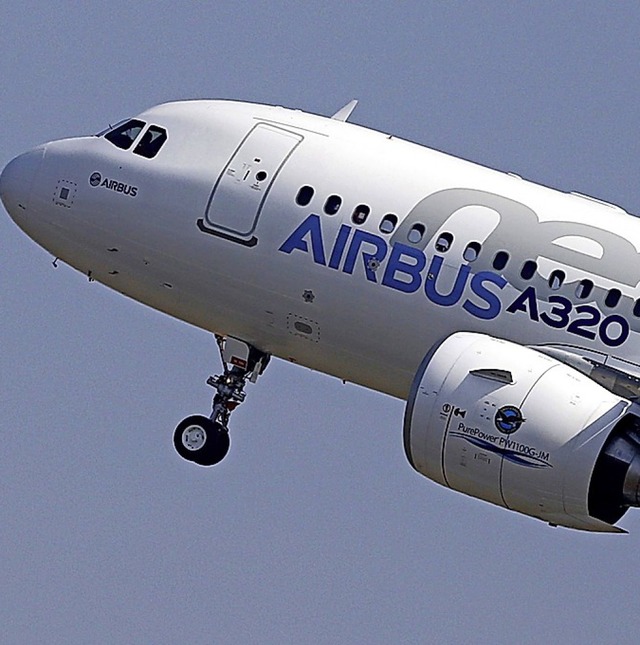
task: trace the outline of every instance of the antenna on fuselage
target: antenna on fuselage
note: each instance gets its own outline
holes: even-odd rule
[[[356,107],[358,103],[358,99],[353,99],[343,107],[334,114],[331,118],[335,120],[346,122]]]

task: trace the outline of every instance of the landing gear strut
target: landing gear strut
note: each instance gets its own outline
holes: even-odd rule
[[[214,388],[216,392],[213,399],[211,417],[200,415],[189,416],[179,423],[174,432],[174,446],[182,458],[204,466],[211,466],[220,462],[227,454],[230,443],[228,431],[228,423],[232,412],[245,398],[244,387],[247,381],[254,383],[263,372],[269,362],[270,356],[251,345],[235,338],[215,336],[220,352],[224,370],[222,374],[208,377],[207,384]]]

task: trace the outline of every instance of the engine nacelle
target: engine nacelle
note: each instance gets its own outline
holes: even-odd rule
[[[476,333],[456,333],[427,353],[415,377],[405,412],[404,439],[407,457],[417,471],[436,482],[464,493],[551,523],[583,530],[621,532],[613,524],[632,506],[640,506],[640,418],[629,411],[631,403],[607,390],[573,368],[531,348]]]

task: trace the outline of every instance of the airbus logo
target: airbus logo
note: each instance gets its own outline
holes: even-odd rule
[[[458,306],[473,317],[485,321],[493,320],[504,314],[527,318],[532,322],[555,330],[566,329],[568,333],[593,341],[597,338],[608,347],[619,347],[627,341],[632,330],[630,321],[619,313],[602,313],[600,309],[590,304],[575,305],[571,299],[556,293],[546,296],[538,292],[539,287],[533,285],[523,286],[521,291],[518,284],[509,282],[502,273],[487,269],[473,272],[469,260],[460,263],[452,286],[441,288],[446,258],[441,254],[427,255],[423,249],[397,241],[393,243],[375,233],[342,224],[335,235],[326,233],[319,214],[313,213],[300,223],[277,250],[286,254],[305,252],[314,263],[353,276],[358,265],[364,266],[364,276],[367,281],[408,294],[421,291],[428,301],[439,307]]]
[[[95,187],[99,186],[113,191],[122,194],[132,197],[136,197],[138,190],[138,186],[131,185],[112,179],[106,177],[102,177],[101,173],[97,172],[93,172],[88,179],[91,186]]]
[[[497,411],[495,417],[494,422],[497,429],[504,434],[511,434],[517,431],[525,420],[522,415],[521,411],[516,406],[504,406]]]

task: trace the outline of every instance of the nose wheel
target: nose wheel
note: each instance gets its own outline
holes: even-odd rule
[[[216,336],[224,368],[223,374],[209,377],[206,383],[216,390],[213,400],[211,417],[200,415],[191,415],[180,422],[174,432],[174,446],[181,457],[202,466],[211,466],[220,462],[227,454],[230,444],[228,425],[232,411],[245,399],[244,387],[247,381],[255,382],[269,361],[270,355],[243,341],[229,337]]]
[[[203,466],[211,466],[220,462],[226,455],[229,449],[230,443],[228,431],[226,427],[202,415],[191,415],[179,423],[174,433],[174,445],[179,455],[185,459]]]

